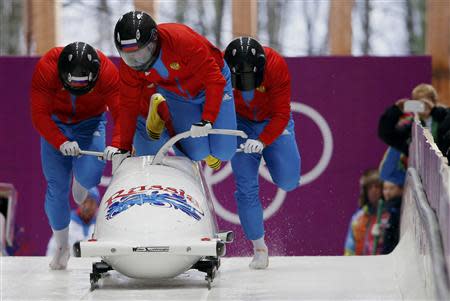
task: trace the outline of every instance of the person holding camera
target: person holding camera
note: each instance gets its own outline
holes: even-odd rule
[[[438,94],[432,85],[423,83],[416,86],[413,90],[410,99],[423,102],[423,110],[418,115],[423,126],[429,129],[437,145],[443,154],[447,154],[447,150],[450,145],[450,118],[449,109],[443,107],[438,104]],[[391,146],[400,151],[407,156],[409,151],[409,145],[411,138],[411,128],[413,120],[413,114],[405,111],[405,104],[409,99],[401,99],[391,106],[384,112],[379,121],[378,130],[378,135],[387,145]]]

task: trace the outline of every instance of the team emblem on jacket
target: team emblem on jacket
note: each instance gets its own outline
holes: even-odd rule
[[[262,85],[258,87],[257,86],[256,90],[262,93],[265,93],[266,91],[266,90],[265,86]]]
[[[179,70],[181,68],[179,63],[177,62],[174,62],[170,63],[170,68],[174,70]]]
[[[228,101],[232,99],[233,99],[232,96],[229,95],[231,94],[225,93],[223,97],[223,101]]]

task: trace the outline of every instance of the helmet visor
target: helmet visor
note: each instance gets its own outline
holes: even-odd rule
[[[136,70],[141,71],[145,71],[150,68],[153,63],[156,59],[156,55],[157,43],[155,42],[150,42],[144,47],[135,51],[133,47],[124,47],[120,50],[120,54],[125,63],[130,67]]]
[[[244,73],[240,73],[236,74],[232,73],[232,84],[235,89],[242,91],[249,91],[254,89],[257,87],[256,82],[256,76],[254,72],[246,72]]]
[[[254,89],[257,87],[256,82],[256,73],[257,67],[247,62],[243,62],[235,65],[231,68],[232,80],[232,84],[234,88],[243,91],[249,91]]]
[[[232,72],[236,74],[247,73],[256,71],[256,69],[254,65],[244,61],[244,62],[239,63],[234,65],[231,69]]]

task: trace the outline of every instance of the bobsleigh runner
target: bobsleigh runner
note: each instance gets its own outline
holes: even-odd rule
[[[226,254],[225,244],[233,241],[234,235],[232,231],[218,231],[213,205],[200,164],[179,156],[166,156],[169,149],[179,140],[191,136],[188,130],[171,138],[159,151],[155,156],[127,157],[115,171],[110,184],[103,197],[99,208],[96,226],[92,239],[75,243],[73,247],[75,257],[101,257],[102,261],[93,263],[93,269],[90,275],[91,290],[98,288],[98,282],[104,273],[113,270],[132,278],[162,279],[174,277],[190,269],[195,269],[205,272],[209,290],[220,264],[220,257]],[[235,135],[247,138],[243,131],[211,129],[209,134]],[[97,152],[81,151],[85,155],[102,156],[103,153]]]

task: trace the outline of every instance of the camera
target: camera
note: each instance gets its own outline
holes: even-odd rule
[[[404,112],[418,113],[422,113],[425,112],[425,103],[421,101],[417,100],[406,100],[404,104]]]

